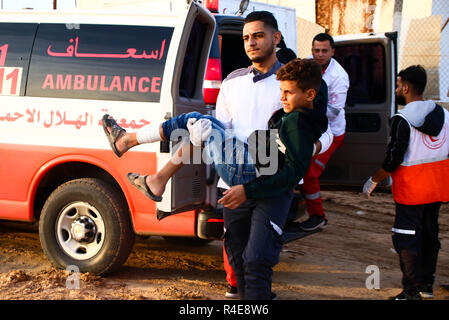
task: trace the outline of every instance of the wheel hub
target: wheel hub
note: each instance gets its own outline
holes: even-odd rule
[[[71,229],[71,233],[74,240],[81,242],[89,243],[93,241],[95,238],[97,231],[97,229],[95,224],[93,220],[86,216],[82,216],[78,218],[72,223]]]

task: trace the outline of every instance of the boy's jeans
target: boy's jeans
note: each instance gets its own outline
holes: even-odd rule
[[[222,123],[212,116],[207,115],[203,115],[197,112],[190,112],[175,117],[162,123],[163,133],[166,138],[171,140],[180,137],[174,130],[181,129],[187,130],[187,123],[188,119],[193,118],[199,119],[204,118],[209,119],[212,123],[212,134],[204,143],[204,152],[209,161],[216,170],[218,175],[230,186],[248,183],[257,177],[255,164],[248,151],[248,145],[239,140],[228,130],[226,130]],[[171,136],[174,132],[174,137]]]

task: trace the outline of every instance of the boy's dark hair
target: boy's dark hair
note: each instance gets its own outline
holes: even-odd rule
[[[280,81],[285,80],[296,81],[298,87],[304,91],[311,89],[318,91],[320,87],[322,78],[321,69],[320,65],[312,59],[302,59],[298,58],[289,62],[283,66],[277,71],[276,78]]]
[[[279,31],[278,28],[278,24],[276,19],[272,13],[267,11],[253,11],[247,15],[244,21],[244,25],[245,24],[256,21],[262,21],[266,27],[267,26],[268,26],[272,28],[275,32]]]
[[[422,95],[426,86],[427,78],[426,72],[424,68],[420,65],[415,65],[407,67],[399,72],[398,77],[401,77],[402,82],[406,82],[414,88],[412,90],[415,94]]]
[[[325,41],[329,41],[332,48],[334,48],[334,40],[332,36],[327,33],[319,33],[313,38],[312,45],[313,47],[314,42],[317,41],[321,42]]]

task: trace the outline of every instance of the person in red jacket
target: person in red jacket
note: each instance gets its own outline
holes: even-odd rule
[[[396,212],[392,238],[394,247],[399,256],[400,266],[403,276],[402,280],[403,290],[400,294],[392,298],[396,300],[418,300],[433,297],[433,286],[440,243],[438,237],[438,217],[441,203],[449,201],[449,112],[430,100],[424,101],[423,94],[427,79],[424,67],[417,65],[406,68],[398,74],[396,94],[398,100],[404,100],[406,105],[391,119],[391,139],[387,149],[387,155],[381,167],[364,185],[363,192],[368,198],[378,183],[391,175],[393,183],[392,191],[396,207]]]

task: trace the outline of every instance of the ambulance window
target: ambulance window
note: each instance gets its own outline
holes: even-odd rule
[[[335,48],[335,53],[334,58],[342,65],[349,75],[350,85],[348,92],[347,101],[347,105],[362,104],[375,104],[385,102],[386,96],[386,87],[387,81],[386,77],[385,52],[382,44],[376,43],[365,43],[367,44],[347,45],[340,46]]]
[[[41,24],[38,29],[32,56],[27,92],[30,96],[108,100],[154,102],[159,102],[165,64],[173,30],[169,27],[146,27],[140,26],[75,24]]]
[[[206,32],[207,25],[195,20],[192,27],[190,34],[186,51],[184,59],[182,72],[179,87],[179,92],[180,96],[187,98],[193,98],[195,94],[196,84],[200,82],[197,81],[198,71],[198,67],[200,62],[204,39]]]
[[[0,23],[0,95],[24,95],[29,63],[33,41],[36,32],[37,24],[17,23]]]

